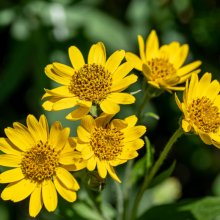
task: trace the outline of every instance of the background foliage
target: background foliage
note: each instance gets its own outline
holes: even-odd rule
[[[176,41],[189,44],[190,50],[186,63],[196,60],[203,61],[200,76],[208,71],[212,73],[214,79],[220,80],[220,2],[216,0],[56,0],[50,1],[0,0],[0,30],[1,42],[0,65],[0,105],[1,109],[0,128],[1,137],[5,137],[4,129],[16,121],[24,123],[28,114],[33,114],[37,117],[44,113],[48,119],[50,127],[54,121],[61,121],[63,127],[69,126],[71,130],[71,135],[76,137],[76,129],[80,122],[70,122],[64,118],[70,111],[49,112],[43,111],[41,98],[44,93],[43,88],[51,89],[58,86],[44,74],[44,67],[53,62],[58,62],[71,65],[68,56],[68,48],[72,45],[78,46],[86,58],[91,45],[100,41],[105,44],[108,56],[116,50],[121,49],[139,54],[138,48],[137,35],[142,35],[145,40],[152,29],[157,31],[161,45]],[[171,178],[145,193],[139,209],[139,216],[145,213],[140,219],[145,219],[146,213],[149,220],[158,219],[165,209],[167,214],[164,218],[171,220],[170,209],[174,212],[172,219],[181,219],[174,210],[182,210],[182,219],[211,219],[220,215],[219,208],[219,199],[214,201],[212,197],[196,202],[196,199],[206,196],[220,196],[220,150],[212,146],[205,145],[198,136],[187,136],[182,137],[176,144],[163,166],[162,171],[169,167],[176,158],[176,166]],[[178,121],[181,114],[174,100],[174,96],[166,92],[158,98],[152,100],[145,108],[145,112],[153,112],[160,116],[160,120],[148,116],[143,122],[148,127],[147,135],[155,149],[155,159],[159,155],[169,138],[178,127]],[[48,219],[58,220],[67,219],[101,219],[95,212],[85,192],[80,189],[77,202],[70,204],[60,197],[57,210],[52,214],[44,210],[35,218],[41,220]],[[28,220],[32,218],[28,216],[28,199],[16,204],[0,200],[0,220]],[[102,208],[110,217],[114,217],[115,197],[110,178],[108,179],[106,188],[102,193]],[[138,106],[143,96],[143,91],[135,95],[137,100],[135,104],[127,106],[121,106],[121,110],[117,117],[122,119],[135,113]],[[134,181],[138,187],[142,181],[143,171],[140,159],[146,154],[144,148],[139,151],[136,163]],[[139,77],[138,82],[131,86],[128,91],[132,92],[142,88],[143,77],[141,73],[133,70]],[[213,204],[213,214],[198,216],[198,206],[202,211],[207,204]],[[124,166],[120,165],[117,170],[119,177],[123,180]],[[177,199],[181,200],[179,203],[151,208],[153,206],[172,202]],[[137,186],[131,193],[131,202],[137,190]],[[190,198],[195,200],[181,201],[185,198]],[[5,167],[0,167],[0,172],[4,171]],[[0,188],[1,192],[5,185],[2,184]],[[180,91],[177,96],[182,96]]]

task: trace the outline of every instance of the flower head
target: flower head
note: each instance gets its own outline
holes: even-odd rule
[[[69,48],[69,55],[73,68],[59,63],[54,63],[49,65],[45,68],[45,72],[48,77],[65,86],[63,86],[50,90],[45,89],[46,93],[42,99],[50,99],[44,103],[43,106],[45,110],[52,111],[57,111],[78,106],[80,106],[65,117],[70,120],[77,120],[88,114],[92,105],[92,104],[99,105],[103,112],[107,114],[115,114],[120,111],[120,106],[117,104],[130,104],[135,102],[135,98],[131,95],[126,93],[119,93],[126,89],[131,84],[137,81],[137,76],[133,74],[126,77],[126,75],[135,67],[135,61],[126,62],[120,66],[119,66],[125,55],[125,50],[119,50],[112,54],[106,62],[106,53],[104,45],[100,42],[91,47],[88,57],[88,63],[86,65],[82,54],[77,47],[73,46]]]
[[[121,182],[117,176],[115,172],[113,167],[121,164],[127,162],[127,160],[132,159],[138,156],[137,150],[144,146],[144,142],[139,138],[147,131],[145,126],[135,126],[137,121],[137,117],[133,115],[123,120],[115,119],[108,123],[114,115],[108,115],[103,113],[102,115],[94,120],[92,116],[88,115],[84,117],[81,121],[81,126],[78,127],[77,132],[78,136],[76,149],[81,151],[83,159],[87,162],[87,168],[89,171],[93,171],[97,165],[98,172],[101,178],[105,178],[108,172],[112,178],[120,182]]]
[[[185,87],[176,87],[176,85],[184,82],[194,73],[198,74],[201,70],[194,70],[201,65],[201,61],[196,61],[185,66],[181,67],[184,63],[187,57],[189,49],[189,45],[185,44],[181,46],[178,42],[173,42],[168,45],[164,45],[159,48],[159,44],[158,39],[156,32],[152,30],[146,42],[146,50],[144,47],[144,42],[143,38],[139,35],[138,37],[140,54],[140,58],[133,53],[127,52],[125,57],[127,61],[135,61],[136,63],[135,69],[142,71],[147,79],[148,83],[152,85],[157,88],[166,90],[170,92],[173,90],[179,90],[181,91],[185,89]]]
[[[39,123],[33,115],[29,115],[27,118],[27,127],[17,122],[13,124],[14,128],[9,127],[4,130],[8,138],[0,138],[0,150],[7,154],[0,155],[0,165],[10,167],[16,167],[16,168],[3,172],[0,176],[0,183],[11,183],[2,191],[1,198],[4,200],[11,200],[14,202],[18,202],[26,198],[30,195],[30,199],[29,212],[31,216],[35,217],[40,211],[43,205],[43,203],[48,211],[54,211],[57,206],[57,190],[63,198],[70,202],[74,202],[76,199],[76,191],[80,188],[74,177],[67,170],[78,170],[83,169],[86,165],[81,156],[81,153],[74,151],[76,144],[73,138],[69,138],[70,129],[68,128],[62,129],[60,122],[56,122],[53,124],[49,134],[48,124],[45,116],[41,115]]]
[[[197,74],[193,74],[191,78],[190,84],[188,87],[188,81],[187,81],[185,90],[183,94],[183,103],[180,102],[176,94],[175,95],[175,99],[178,106],[183,113],[182,127],[186,133],[191,131],[199,135],[203,142],[209,145],[213,144],[220,149],[220,95],[218,95],[220,89],[220,85],[217,80],[211,81],[212,76],[211,73],[205,73],[199,81]]]

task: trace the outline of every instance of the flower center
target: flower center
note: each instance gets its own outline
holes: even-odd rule
[[[55,168],[59,166],[59,154],[47,143],[43,144],[41,140],[39,143],[38,143],[28,151],[26,151],[21,163],[21,168],[23,173],[26,177],[26,178],[30,179],[34,181],[41,181],[47,178],[49,178],[55,174]]]
[[[75,72],[72,77],[69,87],[69,91],[77,96],[82,100],[91,101],[94,103],[96,103],[103,99],[110,93],[112,84],[112,78],[111,73],[102,66],[94,63],[95,64],[86,64],[78,70],[75,70]]]
[[[169,59],[161,58],[155,58],[148,61],[147,62],[147,63],[151,70],[151,75],[154,81],[155,80],[160,80],[166,78],[167,76],[171,76],[175,74],[176,73],[176,69],[173,66],[168,60]]]
[[[123,145],[124,145],[123,142],[124,136],[123,138],[123,133],[121,132],[116,128],[111,129],[109,128],[105,128],[99,127],[98,129],[96,126],[91,136],[90,144],[95,155],[96,156],[101,160],[111,161],[112,160],[116,159],[117,156],[121,154]]]
[[[207,133],[213,132],[214,133],[218,131],[220,124],[220,116],[219,109],[217,106],[213,106],[213,102],[208,98],[203,96],[202,98],[194,99],[190,105],[188,107],[189,116],[190,118],[197,127],[204,132]]]

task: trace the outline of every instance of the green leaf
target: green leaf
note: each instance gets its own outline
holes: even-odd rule
[[[146,113],[143,117],[145,118],[146,117],[152,117],[158,120],[159,120],[159,116],[152,112],[150,112]]]
[[[154,178],[151,182],[148,188],[152,188],[159,184],[169,177],[172,173],[175,167],[176,161],[174,161],[170,167],[166,170]]]
[[[148,173],[152,166],[153,162],[152,151],[150,142],[147,136],[143,137],[145,138],[146,148],[147,148],[146,159],[146,165],[147,173]]]
[[[90,112],[93,117],[97,117],[97,105],[92,105],[90,109]]]
[[[134,166],[132,170],[132,181],[133,185],[136,184],[136,183],[140,178],[144,176],[146,164],[146,157],[143,157],[137,161]]]
[[[198,200],[192,199],[190,199],[181,201],[174,204],[164,205],[154,207],[145,212],[142,216],[137,219],[139,220],[156,220],[160,219],[167,220],[216,220],[220,218],[220,210],[219,206],[220,202],[220,198],[218,197],[206,197]]]

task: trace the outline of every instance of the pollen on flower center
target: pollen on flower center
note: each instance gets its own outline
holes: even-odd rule
[[[147,61],[147,63],[151,70],[151,75],[154,81],[155,80],[160,80],[166,78],[167,76],[171,76],[175,74],[176,73],[176,69],[173,66],[168,60],[169,59],[161,58],[155,58]]]
[[[27,179],[30,179],[34,181],[41,181],[45,179],[49,178],[54,175],[55,171],[55,168],[59,166],[59,155],[52,147],[52,146],[47,143],[45,143],[45,144],[40,141],[34,146],[29,150],[25,152],[21,164],[21,168],[23,173]]]
[[[76,70],[72,77],[69,87],[69,91],[77,96],[82,100],[91,101],[94,103],[96,103],[103,99],[110,93],[112,84],[112,78],[111,73],[106,70],[102,65],[98,65],[94,63],[95,64],[86,64],[78,70]]]
[[[121,132],[116,128],[110,129],[112,128],[105,128],[99,127],[98,129],[96,126],[91,136],[90,144],[94,153],[100,160],[104,160],[109,161],[114,160],[117,156],[121,154],[123,145],[123,141],[124,137],[123,133]]]
[[[197,127],[204,132],[207,133],[213,132],[214,133],[218,131],[220,124],[220,116],[219,109],[217,106],[213,106],[213,102],[208,98],[203,96],[200,100],[200,98],[194,99],[190,105],[188,107],[189,116],[190,118]]]

